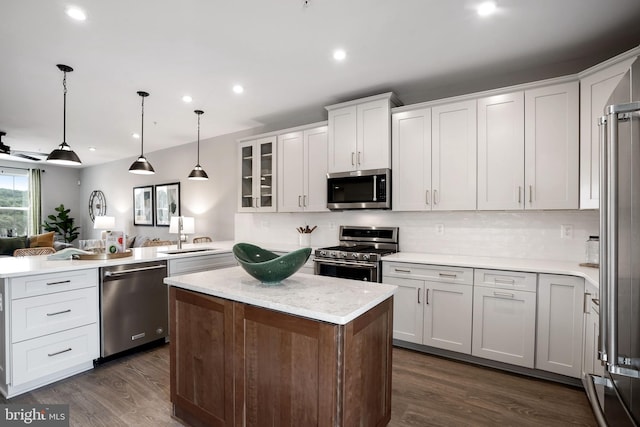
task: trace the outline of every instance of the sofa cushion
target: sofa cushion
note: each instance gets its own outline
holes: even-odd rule
[[[54,236],[55,232],[49,232],[47,233],[39,234],[37,235],[29,236],[29,247],[33,248],[38,247],[53,247],[54,240]]]
[[[12,237],[0,238],[0,255],[12,255],[15,249],[21,249],[27,247],[27,236],[20,236],[18,237]]]

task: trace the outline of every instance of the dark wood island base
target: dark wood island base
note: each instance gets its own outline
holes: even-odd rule
[[[170,287],[171,345],[171,397],[175,417],[193,426],[386,426],[391,415],[391,385],[393,296],[344,325],[327,323],[186,290]]]

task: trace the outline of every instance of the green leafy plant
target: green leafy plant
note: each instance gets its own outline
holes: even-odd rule
[[[80,227],[74,225],[74,218],[69,216],[70,209],[65,209],[64,205],[62,204],[54,209],[59,214],[55,215],[48,215],[48,221],[44,221],[43,227],[45,231],[49,232],[53,231],[62,237],[66,243],[72,243],[79,235],[79,231]]]

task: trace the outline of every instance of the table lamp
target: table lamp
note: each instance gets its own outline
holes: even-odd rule
[[[187,240],[187,234],[193,234],[195,231],[195,221],[193,217],[173,216],[170,221],[170,226],[169,233],[175,234],[179,234],[179,237],[177,241],[177,248],[182,250],[182,242]]]

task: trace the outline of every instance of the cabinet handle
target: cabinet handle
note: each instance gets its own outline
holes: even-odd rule
[[[515,280],[513,279],[508,279],[494,278],[494,283],[499,284],[499,283],[504,284],[511,284],[511,285],[515,284]]]
[[[360,165],[361,163],[361,153],[362,152],[358,151],[357,160],[357,164]]]
[[[521,195],[522,187],[520,186],[518,186],[518,204],[522,203],[521,202]]]
[[[516,296],[512,293],[500,292],[494,291],[493,294],[497,297],[501,297],[513,299]]]
[[[298,206],[301,207],[302,207],[301,202],[301,195],[299,195],[298,198]]]
[[[352,166],[355,166],[355,152],[352,152],[351,155],[351,160]]]
[[[426,205],[430,205],[430,203],[429,190],[426,190]]]
[[[435,189],[433,191],[433,201],[434,205],[439,203],[438,191],[439,190]]]
[[[583,313],[585,314],[589,314],[590,310],[589,303],[591,299],[591,294],[589,293],[584,293],[583,296]]]
[[[67,309],[67,310],[51,313],[47,313],[47,316],[53,316],[62,314],[71,312],[71,309]]]
[[[425,291],[425,304],[428,305],[429,305],[429,289],[428,287]]]
[[[440,277],[456,278],[457,276],[457,274],[453,273],[444,273],[440,272],[438,273]]]
[[[61,354],[67,352],[72,351],[72,348],[67,348],[67,349],[52,353],[48,353],[49,358],[50,357]]]
[[[417,289],[417,302],[418,304],[422,303],[420,301],[420,290],[422,289],[418,288]]]
[[[257,208],[261,207],[259,205],[259,199],[257,196],[255,199],[255,207]]]
[[[54,285],[67,284],[71,282],[71,280],[63,280],[65,281],[49,282],[48,281],[47,286]]]
[[[409,270],[407,270],[395,268],[394,270],[397,272],[404,273],[411,273],[411,271]]]
[[[303,195],[303,207],[307,207],[307,195]]]
[[[531,205],[532,201],[532,185],[529,185],[529,202]]]

